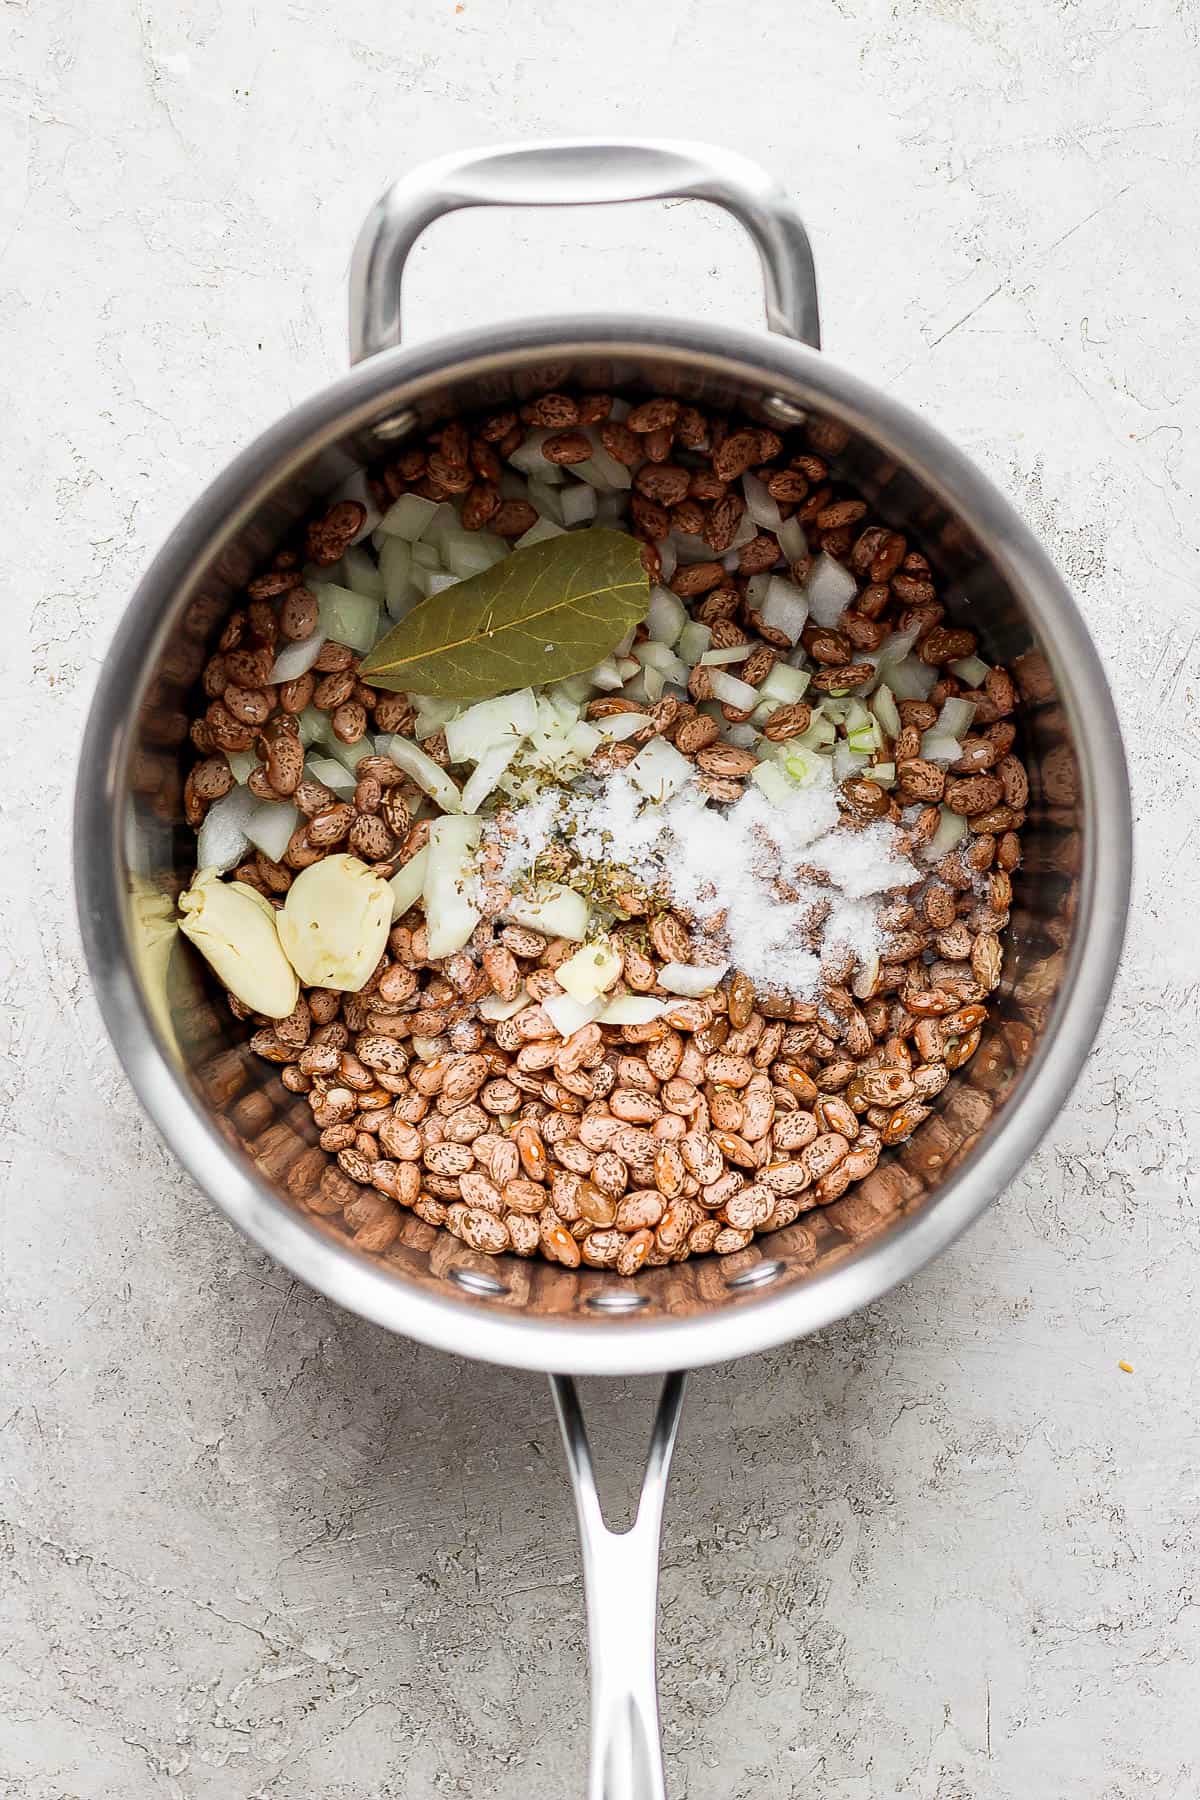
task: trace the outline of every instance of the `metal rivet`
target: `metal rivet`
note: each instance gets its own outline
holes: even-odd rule
[[[447,1270],[447,1278],[474,1295],[490,1298],[507,1294],[509,1290],[507,1284],[487,1272],[456,1264]]]
[[[807,416],[805,410],[783,396],[773,394],[765,397],[762,403],[762,410],[779,423],[786,425],[800,425]]]
[[[372,428],[373,434],[379,441],[390,442],[408,435],[418,423],[416,412],[410,408],[375,422]]]
[[[726,1285],[728,1289],[737,1290],[762,1286],[774,1281],[778,1276],[785,1272],[786,1264],[778,1259],[761,1263],[738,1273],[727,1280]]]
[[[622,1312],[636,1310],[649,1304],[649,1296],[626,1289],[611,1289],[588,1296],[586,1305],[597,1310],[609,1312]]]

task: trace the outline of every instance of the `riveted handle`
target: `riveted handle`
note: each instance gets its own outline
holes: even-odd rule
[[[580,139],[552,141],[455,154],[424,164],[389,187],[368,216],[354,250],[350,290],[350,348],[352,363],[401,343],[401,281],[411,249],[427,227],[450,212],[477,206],[557,206],[607,204],[685,197],[714,203],[734,216],[754,241],[762,264],[767,325],[772,330],[820,347],[818,298],[811,250],[805,228],[774,181],[753,162],[725,150],[690,142]]]
[[[616,1534],[605,1525],[578,1393],[571,1377],[550,1377],[576,1503],[583,1557],[591,1682],[591,1746],[587,1800],[665,1800],[656,1682],[656,1632],[660,1537],[667,1481],[682,1408],[684,1374],[667,1375],[657,1410],[636,1518],[628,1531]]]

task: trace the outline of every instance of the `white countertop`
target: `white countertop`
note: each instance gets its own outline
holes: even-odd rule
[[[67,884],[74,748],[100,657],[134,579],[173,520],[241,443],[343,366],[346,260],[361,217],[390,174],[455,146],[563,132],[711,136],[777,170],[806,214],[818,258],[828,349],[925,411],[975,455],[1029,518],[1075,587],[1115,683],[1136,783],[1138,882],[1125,964],[1100,1042],[1071,1103],[1023,1174],[970,1236],[906,1289],[818,1340],[694,1377],[668,1512],[661,1681],[672,1795],[695,1800],[1190,1800],[1200,1789],[1196,1323],[1200,697],[1196,32],[1170,5],[772,0],[753,9],[693,0],[572,8],[512,0],[257,0],[255,6],[8,0],[0,65],[0,439],[9,489],[0,859],[16,895],[0,917],[5,1173],[0,1430],[0,1793],[15,1800],[354,1800],[473,1796],[527,1800],[582,1792],[586,1713],[577,1547],[546,1389],[535,1379],[450,1360],[384,1335],[304,1291],[235,1236],[170,1160],[117,1071],[84,975]],[[760,316],[753,256],[733,226],[692,207],[456,220],[432,232],[413,262],[409,314],[415,335],[535,308],[658,306],[748,325]],[[631,1467],[650,1387],[589,1385],[601,1451]]]

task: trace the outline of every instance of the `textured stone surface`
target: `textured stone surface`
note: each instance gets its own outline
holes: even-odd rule
[[[694,1377],[668,1517],[661,1660],[672,1793],[689,1799],[1188,1800],[1200,1790],[1197,1684],[1196,1035],[1200,633],[1197,626],[1196,24],[1186,7],[865,0],[742,8],[695,0],[570,9],[530,0],[231,4],[10,0],[0,11],[0,441],[10,495],[2,575],[8,631],[0,818],[4,1213],[0,1491],[0,1793],[15,1800],[556,1798],[582,1789],[586,1713],[577,1550],[546,1389],[535,1379],[449,1360],[366,1327],[294,1285],[222,1224],[144,1124],[98,1025],[67,899],[71,757],[99,658],[133,579],[176,515],[237,446],[342,365],[345,264],[360,217],[388,174],[439,150],[531,132],[709,133],[778,169],[807,213],[819,256],[829,348],[938,419],[1010,492],[1072,579],[1115,678],[1137,786],[1138,885],[1124,974],[1089,1071],[1037,1157],[970,1237],[904,1291],[816,1341]],[[644,303],[746,323],[758,311],[753,260],[732,226],[685,206],[637,213],[456,220],[429,234],[409,283],[413,333],[539,307]],[[602,1455],[628,1469],[650,1394],[641,1383],[589,1387]]]

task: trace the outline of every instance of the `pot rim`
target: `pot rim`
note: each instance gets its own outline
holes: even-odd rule
[[[1067,1098],[1099,1028],[1119,960],[1128,906],[1132,859],[1130,794],[1117,717],[1099,658],[1068,589],[1027,526],[985,475],[932,424],[820,351],[778,336],[671,318],[560,315],[465,332],[373,356],[307,399],[258,436],[209,484],[178,522],[133,593],[103,664],[83,739],[74,815],[75,889],[85,953],[105,1024],[134,1090],[169,1147],[208,1196],[245,1235],[318,1291],[372,1321],[442,1350],[529,1370],[627,1376],[709,1364],[767,1349],[822,1328],[877,1299],[926,1265],[980,1215],[1031,1154]],[[401,410],[438,384],[534,363],[548,355],[653,358],[769,389],[803,409],[816,403],[881,445],[962,517],[1028,608],[1052,666],[1070,724],[1081,778],[1084,854],[1076,925],[1062,985],[1038,1050],[967,1164],[946,1178],[933,1202],[833,1266],[778,1291],[750,1289],[715,1313],[696,1319],[543,1318],[433,1292],[331,1240],[278,1195],[225,1140],[162,1046],[134,972],[127,936],[118,797],[122,794],[141,691],[167,633],[171,602],[287,474],[353,431],[371,428],[384,401]]]

